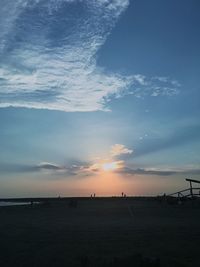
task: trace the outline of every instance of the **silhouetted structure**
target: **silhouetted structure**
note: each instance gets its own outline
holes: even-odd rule
[[[179,191],[176,192],[168,195],[168,196],[172,196],[180,198],[179,199],[183,197],[187,197],[194,198],[196,195],[196,197],[200,197],[200,187],[193,187],[193,184],[192,183],[200,184],[200,181],[192,179],[187,178],[186,181],[188,181],[190,185],[190,187],[186,189]]]
[[[195,189],[199,190],[200,188],[193,188],[192,183],[195,183],[200,184],[200,181],[192,179],[186,179],[186,182],[187,180],[190,184],[190,193],[192,197],[195,195],[199,195],[199,192],[198,194],[194,194],[193,191],[193,189]]]

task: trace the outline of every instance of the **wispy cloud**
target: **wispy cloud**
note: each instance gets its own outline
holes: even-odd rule
[[[119,169],[124,168],[125,164],[125,162],[121,157],[125,155],[128,155],[133,153],[133,150],[128,149],[125,145],[121,144],[115,144],[110,147],[110,151],[108,151],[104,158],[100,158],[93,160],[93,162],[84,169],[85,171],[94,172],[104,171],[111,170],[111,171]]]
[[[120,144],[115,144],[111,146],[104,158],[100,158],[89,161],[84,162],[76,160],[70,160],[65,164],[63,165],[52,162],[44,161],[37,164],[18,164],[8,163],[0,164],[0,172],[5,173],[21,173],[36,172],[51,175],[60,174],[66,176],[72,176],[76,175],[79,176],[83,176],[94,175],[100,171],[110,168],[112,169],[124,168],[124,160],[120,160],[120,156],[125,155],[131,154],[133,151],[129,149],[124,145]]]
[[[125,154],[132,154],[133,152],[133,150],[128,149],[128,148],[121,144],[116,144],[112,146],[111,147],[110,153],[112,157],[119,156]]]
[[[88,162],[76,164],[66,165],[61,165],[54,163],[46,162],[42,162],[38,164],[26,165],[28,164],[16,164],[8,163],[0,164],[0,170],[1,174],[12,173],[16,174],[19,173],[39,173],[41,178],[47,177],[50,179],[63,179],[76,176],[78,178],[90,176],[94,176],[99,174],[102,175],[102,171],[111,171],[124,177],[140,176],[159,176],[164,177],[182,175],[194,176],[195,175],[200,175],[200,170],[199,166],[186,166],[179,168],[172,167],[164,168],[160,167],[152,168],[135,168],[132,166],[127,165],[125,161],[121,160],[117,161],[110,161],[98,162],[94,163]]]
[[[115,73],[111,73],[97,66],[96,62],[96,58],[99,48],[103,45],[115,24],[121,15],[129,5],[129,0],[87,0],[83,1],[79,0],[35,0],[31,1],[25,0],[5,0],[1,3],[0,18],[0,107],[5,107],[10,106],[61,110],[66,111],[85,111],[106,110],[109,100],[113,97],[120,97],[126,94],[132,93],[137,97],[141,97],[147,95],[155,96],[162,95],[172,95],[177,93],[180,85],[177,81],[172,81],[168,78],[159,77],[149,78],[140,74],[128,76]]]
[[[177,172],[173,170],[169,170],[153,169],[149,169],[139,168],[135,169],[127,167],[124,168],[117,171],[123,174],[134,175],[150,175],[165,176],[169,176],[177,173]]]
[[[31,171],[38,172],[45,172],[48,174],[63,174],[65,177],[67,174],[67,178],[68,176],[85,175],[89,168],[89,163],[85,163],[62,165],[57,164],[53,163],[46,162],[42,162],[38,164],[33,166],[32,167]]]
[[[136,169],[128,167],[125,167],[123,168],[115,170],[119,173],[127,175],[141,175],[166,176],[179,175],[183,174],[188,175],[198,175],[200,174],[200,170],[199,168],[187,169],[188,168],[182,169],[168,169],[150,168],[136,168]]]
[[[169,77],[148,77],[144,75],[140,74],[137,74],[132,76],[132,90],[129,90],[129,93],[137,97],[138,98],[143,98],[147,96],[153,97],[162,96],[171,96],[179,94],[181,85],[178,81],[170,79]]]
[[[34,165],[35,170],[64,170],[65,168],[66,167],[62,166],[52,163],[47,162],[43,162],[39,164],[35,166]]]
[[[149,137],[145,139],[137,145],[135,145],[135,149],[134,152],[133,157],[137,157],[152,153],[157,152],[171,148],[177,147],[200,139],[200,134],[199,136],[200,129],[200,125],[198,124],[192,124],[187,126],[178,127],[175,132],[173,132],[167,136],[159,136]]]
[[[62,165],[50,162],[41,162],[37,164],[30,164],[16,163],[17,164],[10,163],[1,163],[0,166],[0,172],[3,173],[38,173],[50,175],[55,175],[60,174],[58,175],[63,175],[66,177],[72,176],[80,174],[84,174],[85,170],[89,169],[89,164],[87,163],[72,164],[66,165]]]

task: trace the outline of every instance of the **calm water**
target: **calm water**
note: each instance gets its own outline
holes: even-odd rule
[[[32,203],[30,202],[0,202],[0,207],[3,206],[8,206],[23,205],[29,205]],[[34,202],[33,204],[38,204],[38,202]]]

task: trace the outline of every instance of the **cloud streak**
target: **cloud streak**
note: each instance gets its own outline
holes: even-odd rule
[[[107,110],[108,103],[112,97],[120,97],[129,93],[133,94],[137,97],[148,95],[152,96],[177,94],[180,85],[176,81],[172,81],[168,78],[160,77],[148,78],[140,74],[127,76],[116,73],[111,73],[97,66],[96,61],[96,57],[99,49],[105,42],[107,37],[118,20],[121,14],[125,11],[129,4],[129,0],[87,0],[83,1],[79,0],[35,0],[31,1],[25,0],[4,0],[1,4],[0,19],[0,107],[5,107],[9,106],[70,111],[86,111]]]
[[[125,167],[116,171],[119,172],[117,173],[128,175],[143,175],[160,176],[169,176],[181,174],[190,175],[199,175],[200,173],[200,169],[185,169],[179,170],[169,169],[167,170],[163,169],[149,168],[151,169],[140,168],[134,169],[129,167]]]
[[[48,162],[42,162],[35,165],[19,164],[5,163],[0,165],[0,170],[1,174],[12,173],[16,174],[17,173],[37,173],[43,175],[41,176],[48,175],[52,180],[52,177],[56,179],[59,177],[67,178],[72,176],[81,177],[94,176],[98,174],[102,174],[101,170],[105,171],[107,166],[104,164],[97,164],[99,163],[94,164],[87,162],[81,164],[75,165],[77,164],[66,165],[66,166]],[[136,175],[149,176],[159,176],[166,177],[176,175],[200,175],[200,170],[197,166],[187,168],[187,166],[184,168],[135,168],[126,165],[124,161],[117,161],[115,162],[107,163],[108,165],[113,163],[118,167],[111,170],[114,173],[120,174],[123,177],[131,177]]]
[[[119,156],[125,154],[132,154],[133,152],[133,150],[128,149],[128,148],[121,144],[116,144],[112,146],[111,145],[111,149],[110,151],[111,157],[114,157]]]
[[[135,152],[132,157],[137,157],[152,153],[153,153],[180,146],[186,144],[190,142],[193,142],[200,139],[199,133],[200,131],[200,125],[196,124],[192,124],[194,125],[189,125],[186,127],[181,127],[176,130],[176,131],[165,137],[149,138],[138,145],[135,146]]]
[[[84,171],[88,169],[89,165],[85,163],[65,165],[60,165],[55,163],[49,162],[41,162],[38,164],[25,164],[21,163],[16,164],[10,163],[1,163],[0,166],[0,172],[3,173],[41,173],[51,175],[59,174],[62,175],[72,176],[84,173]]]

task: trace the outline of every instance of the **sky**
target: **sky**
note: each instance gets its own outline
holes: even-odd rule
[[[159,195],[165,193],[171,193],[188,187],[185,178],[199,179],[200,171],[200,85],[200,4],[199,0],[68,0],[2,0],[0,14],[0,197],[79,196],[89,196],[94,193],[98,196],[117,196],[123,192],[130,196],[149,195]]]

